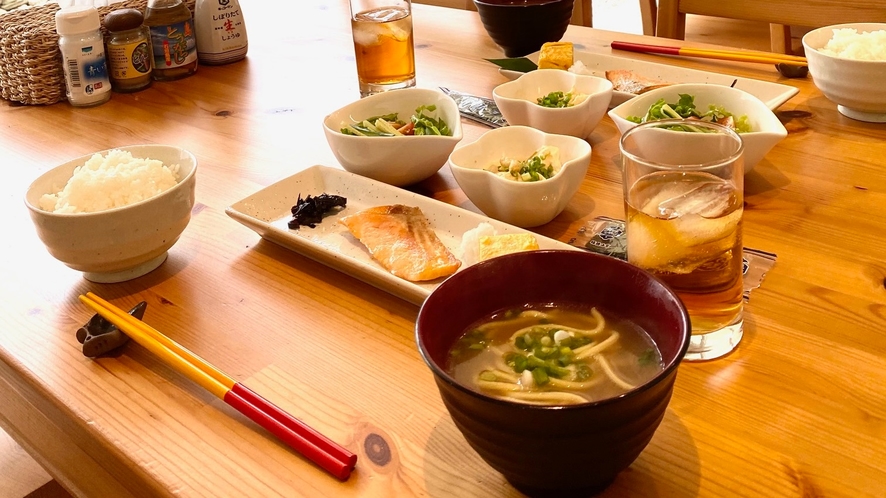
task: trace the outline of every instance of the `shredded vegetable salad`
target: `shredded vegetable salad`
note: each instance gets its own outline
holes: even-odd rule
[[[690,125],[692,120],[698,120],[712,122],[724,125],[733,129],[739,133],[752,132],[747,116],[736,117],[722,106],[711,104],[707,112],[699,112],[694,102],[694,96],[687,94],[679,94],[678,102],[670,104],[663,99],[656,101],[642,118],[637,116],[628,116],[628,120],[637,123],[641,123],[666,119],[687,119],[687,124],[669,126],[669,129],[692,132],[705,132],[707,130]]]
[[[363,136],[374,136],[379,137],[429,135],[452,136],[452,131],[442,118],[433,116],[436,112],[436,105],[424,105],[418,107],[408,122],[399,119],[398,114],[394,113],[373,117],[343,125],[340,132],[348,135]]]

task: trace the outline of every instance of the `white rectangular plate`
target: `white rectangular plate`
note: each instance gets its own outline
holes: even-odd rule
[[[229,216],[258,233],[262,237],[359,279],[419,306],[444,279],[415,283],[394,276],[372,259],[365,247],[338,222],[338,218],[367,208],[381,205],[400,204],[419,207],[440,239],[456,256],[460,257],[461,236],[467,231],[476,227],[482,222],[489,222],[499,234],[512,233],[533,233],[525,230],[449,204],[338,169],[316,165],[273,184],[228,207],[225,211]],[[298,196],[318,195],[324,193],[347,197],[347,207],[328,216],[314,228],[288,229],[288,221],[292,218],[291,207],[297,203]],[[541,249],[581,250],[569,245],[534,233]]]
[[[798,88],[792,86],[719,73],[710,72],[604,54],[580,51],[575,51],[574,60],[582,62],[593,75],[605,78],[605,70],[629,70],[645,77],[672,83],[704,83],[731,86],[745,91],[755,96],[765,103],[773,111],[799,92]],[[635,96],[635,94],[624,92],[614,92],[609,107],[614,107]],[[510,79],[516,79],[522,72],[500,69],[500,73]],[[536,52],[526,57],[537,64],[540,53]]]

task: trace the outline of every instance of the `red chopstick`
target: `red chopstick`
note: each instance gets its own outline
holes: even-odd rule
[[[79,299],[92,308],[138,343],[164,360],[170,365],[276,436],[288,445],[341,480],[347,480],[356,464],[357,458],[355,454],[335,443],[242,384],[234,380],[195,354],[153,328],[91,292]]]

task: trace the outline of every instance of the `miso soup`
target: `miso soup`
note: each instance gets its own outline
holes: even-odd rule
[[[474,323],[450,350],[447,371],[461,384],[493,397],[532,404],[555,405],[585,403],[618,396],[644,384],[663,370],[661,354],[647,333],[631,322],[610,316],[594,308],[565,305],[530,305],[515,309],[501,310]]]

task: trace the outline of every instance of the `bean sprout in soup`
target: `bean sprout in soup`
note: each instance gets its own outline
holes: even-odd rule
[[[649,381],[664,369],[661,354],[647,333],[631,322],[615,318],[594,308],[563,305],[527,305],[520,308],[499,311],[474,323],[450,350],[448,372],[461,384],[487,395],[512,401],[542,405],[560,405],[592,402],[621,395]]]

